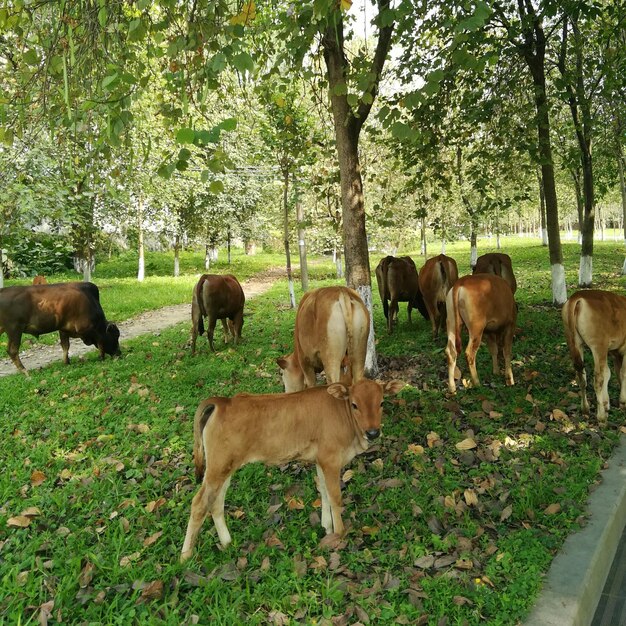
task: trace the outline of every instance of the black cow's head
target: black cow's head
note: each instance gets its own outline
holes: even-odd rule
[[[113,323],[107,323],[105,332],[102,339],[101,351],[112,356],[121,356],[121,353],[119,343],[120,332],[117,326]]]

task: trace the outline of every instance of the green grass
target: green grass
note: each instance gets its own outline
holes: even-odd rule
[[[403,305],[393,335],[387,334],[380,304],[375,296],[377,347],[384,375],[401,378],[411,385],[385,404],[385,423],[381,442],[351,462],[352,477],[344,487],[345,520],[351,529],[340,546],[324,547],[312,469],[295,464],[277,469],[251,464],[236,473],[226,499],[227,518],[234,545],[221,552],[211,520],[206,521],[193,559],[183,566],[178,562],[193,493],[191,450],[193,413],[199,401],[208,395],[281,390],[275,358],[291,350],[294,311],[289,310],[286,284],[280,281],[266,294],[248,302],[242,344],[234,349],[217,341],[217,353],[211,354],[204,340],[193,358],[186,347],[189,324],[123,343],[124,358],[99,362],[93,353],[67,367],[59,364],[22,376],[0,378],[0,455],[5,466],[0,478],[0,614],[5,624],[38,623],[41,604],[54,601],[50,622],[98,624],[189,624],[199,615],[199,624],[320,624],[365,622],[380,624],[436,624],[446,616],[448,624],[516,624],[526,615],[541,585],[541,579],[566,536],[582,523],[587,493],[616,442],[624,414],[613,408],[608,429],[599,430],[594,420],[582,420],[563,339],[559,311],[546,303],[550,300],[548,250],[536,245],[514,246],[507,241],[519,281],[519,330],[514,343],[514,388],[491,375],[490,358],[484,346],[477,355],[482,387],[447,395],[444,338],[432,342],[429,323],[416,316],[409,326]],[[596,247],[595,268],[602,288],[621,289],[622,246],[604,243]],[[9,526],[6,521],[32,506],[41,510],[26,529]],[[330,283],[328,262],[314,267],[312,287]],[[576,253],[565,245],[569,287],[576,281]],[[467,270],[467,244],[446,249],[459,260],[461,274]],[[149,286],[134,287],[124,296],[135,309]],[[478,447],[461,451],[455,445],[470,436]],[[609,391],[615,408],[618,394],[614,377]],[[122,282],[111,268],[110,291]],[[464,378],[468,373],[463,356],[459,361]]]

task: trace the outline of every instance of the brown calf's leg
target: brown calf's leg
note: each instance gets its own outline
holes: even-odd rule
[[[322,505],[322,510],[321,523],[327,534],[333,533],[333,525],[328,492],[327,489],[323,470],[318,463],[316,466],[318,481],[318,488],[320,493]]]
[[[215,498],[215,493],[211,488],[206,481],[204,481],[192,500],[192,506],[183,547],[181,552],[180,561],[182,562],[188,559],[191,555],[195,546],[200,529],[212,505]]]
[[[225,522],[224,513],[224,504],[226,492],[231,482],[231,476],[229,476],[223,483],[217,492],[211,511],[212,516],[222,547],[226,548],[231,543],[232,539]]]
[[[230,334],[229,324],[227,319],[223,318],[221,321],[223,330],[224,342],[226,344],[228,343]]]
[[[217,320],[210,316],[208,316],[207,323],[207,337],[211,351],[215,353],[214,342],[214,333],[216,325]]]
[[[514,328],[512,325],[507,327],[501,336],[502,351],[504,362],[504,370],[505,382],[507,386],[512,386],[515,384],[511,366],[512,354],[512,344],[514,333]]]
[[[457,359],[458,355],[455,344],[456,339],[454,329],[448,328],[448,340],[445,353],[447,358],[448,368],[448,385],[450,393],[456,393],[455,372]]]
[[[333,463],[324,463],[318,461],[322,471],[324,480],[324,484],[326,488],[332,520],[332,529],[335,534],[343,534],[344,530],[343,522],[341,517],[342,507],[342,501],[340,483],[340,467]]]

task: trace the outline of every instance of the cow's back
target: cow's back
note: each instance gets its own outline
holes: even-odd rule
[[[486,253],[478,258],[473,270],[473,274],[484,273],[489,273],[500,276],[507,281],[514,295],[515,294],[517,285],[512,266],[512,262],[510,256],[504,253]]]
[[[236,277],[230,274],[223,275],[205,274],[199,280],[197,286],[199,292],[198,298],[201,302],[206,315],[210,315],[218,319],[232,316],[243,309],[245,302],[245,296],[242,288]]]
[[[465,276],[458,279],[452,288],[452,293],[457,291],[458,295],[453,295],[453,300],[458,301],[458,306],[464,319],[481,316],[485,318],[487,331],[492,326],[498,328],[506,324],[514,323],[517,316],[517,309],[511,288],[507,281],[500,276],[489,273],[482,273]]]
[[[441,254],[427,260],[419,273],[419,286],[424,297],[436,298],[439,301],[445,301],[445,297],[448,291],[458,278],[458,268],[456,262],[453,258]]]

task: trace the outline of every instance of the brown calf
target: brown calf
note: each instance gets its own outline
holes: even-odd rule
[[[513,294],[515,294],[517,287],[516,281],[512,267],[512,262],[510,256],[504,253],[486,253],[478,258],[472,274],[487,273],[497,275],[506,280],[511,288]]]
[[[190,557],[204,519],[211,513],[222,547],[228,546],[232,540],[224,519],[224,500],[232,474],[239,468],[256,460],[275,466],[295,459],[316,464],[322,503],[322,524],[327,533],[343,533],[344,527],[341,516],[342,506],[340,479],[341,468],[369,447],[369,442],[379,437],[381,426],[383,393],[397,393],[405,384],[399,381],[381,383],[364,379],[347,388],[338,383],[325,387],[315,387],[291,394],[257,395],[240,394],[230,398],[213,397],[200,403],[194,417],[194,458],[196,478],[203,483],[193,499],[190,517],[181,555],[181,562]]]
[[[455,393],[456,389],[454,375],[457,357],[461,350],[461,330],[464,323],[470,335],[466,350],[466,356],[473,384],[478,387],[480,383],[476,368],[476,355],[484,334],[492,358],[494,374],[499,374],[498,357],[499,350],[503,352],[505,381],[507,385],[513,385],[514,381],[511,366],[512,342],[516,324],[517,309],[512,292],[507,282],[499,276],[488,274],[478,274],[461,277],[447,294],[447,323],[448,341],[446,351],[448,366],[448,383],[450,392]]]
[[[458,270],[456,262],[453,258],[441,254],[426,261],[418,276],[419,286],[432,326],[433,338],[437,337],[440,329],[446,324],[446,295],[458,278]]]
[[[296,316],[294,335],[294,353],[276,360],[282,371],[283,382],[286,392],[300,391],[306,387],[314,387],[316,382],[315,373],[324,370],[328,383],[343,382],[347,384],[363,379],[369,332],[369,313],[357,292],[345,286],[332,286],[319,288],[305,293],[300,303]],[[347,376],[342,379],[342,371],[345,367]]]
[[[609,292],[598,290],[586,290],[577,292],[570,297],[562,308],[562,315],[567,343],[576,374],[581,398],[581,409],[584,414],[589,414],[589,405],[586,392],[586,374],[583,362],[583,347],[585,343],[592,352],[594,363],[594,385],[597,401],[597,418],[600,425],[605,425],[610,405],[608,391],[610,372],[607,359],[609,353],[613,356],[615,368],[620,382],[620,394],[619,398],[620,408],[626,407],[626,368],[623,364],[626,351],[626,297]]]
[[[234,346],[241,337],[241,331],[243,324],[243,311],[245,300],[245,296],[241,286],[235,276],[229,274],[223,275],[203,274],[193,289],[192,306],[192,321],[191,340],[192,354],[195,354],[197,336],[204,334],[204,317],[207,317],[207,336],[211,351],[215,351],[213,339],[217,320],[221,320],[224,333],[224,343],[228,341],[229,332],[233,339]]]
[[[387,256],[381,260],[376,268],[376,278],[385,316],[387,320],[388,331],[392,332],[393,324],[397,323],[398,309],[398,302],[408,302],[407,310],[409,322],[411,322],[411,313],[413,308],[419,309],[424,318],[428,320],[428,313],[419,287],[417,270],[414,261],[408,256],[399,257]]]
[[[45,276],[43,275],[37,274],[33,279],[32,285],[38,285],[47,284],[47,280]]]

